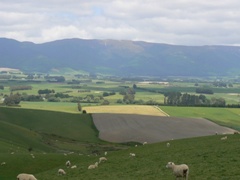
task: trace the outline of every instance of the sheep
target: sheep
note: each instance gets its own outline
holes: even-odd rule
[[[98,162],[94,163],[96,164],[89,165],[88,169],[94,169],[98,167]]]
[[[69,160],[66,162],[66,166],[69,167],[71,166],[71,162]]]
[[[6,165],[6,162],[2,162],[1,165]]]
[[[107,156],[107,152],[105,152],[104,155]]]
[[[76,167],[78,166],[74,165],[70,167],[72,168],[70,169],[73,169],[78,168]]]
[[[165,145],[168,147],[170,147],[170,143],[169,142]]]
[[[135,157],[137,155],[134,153],[130,153],[130,157]]]
[[[17,176],[17,180],[37,180],[34,175],[30,174],[22,173]]]
[[[100,157],[99,160],[99,164],[102,162],[107,161],[107,158],[105,157]]]
[[[225,136],[220,139],[222,140],[227,140],[227,136]]]
[[[147,143],[148,142],[143,142],[143,145],[146,145]]]
[[[63,169],[59,169],[58,171],[58,175],[66,175],[66,173]]]
[[[186,164],[176,165],[172,162],[168,162],[166,166],[166,168],[169,168],[173,170],[173,174],[176,176],[176,180],[179,178],[177,177],[183,177],[184,179],[184,176],[186,180],[188,180],[189,168]]]

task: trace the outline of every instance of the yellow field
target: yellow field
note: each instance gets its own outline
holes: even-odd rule
[[[88,112],[86,113],[111,113],[128,114],[134,114],[145,115],[162,116],[167,116],[167,114],[166,114],[157,107],[153,106],[141,105],[131,105],[117,106],[113,106],[109,105],[111,106],[92,106],[84,107],[82,108]]]

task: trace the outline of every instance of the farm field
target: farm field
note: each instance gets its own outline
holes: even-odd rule
[[[182,117],[197,118],[199,117],[207,119],[217,123],[221,125],[240,130],[240,109],[238,108],[227,108],[199,107],[176,107],[164,106],[159,107],[165,112],[171,116],[174,117]]]
[[[165,141],[169,141],[173,139],[179,139],[202,136],[213,135],[217,133],[222,134],[233,134],[235,130],[228,128],[220,126],[210,121],[200,118],[180,118],[176,117],[154,116],[126,114],[110,114],[98,113],[92,115],[94,123],[99,132],[99,138],[106,141],[119,143],[126,142],[137,142],[142,143],[144,142],[153,143]]]
[[[113,106],[107,105],[109,106],[87,106],[83,108],[89,113],[94,113],[92,114],[98,113],[102,113],[121,114],[132,114],[156,116],[166,116],[166,113],[165,113],[160,109],[156,106],[138,105],[117,105]]]

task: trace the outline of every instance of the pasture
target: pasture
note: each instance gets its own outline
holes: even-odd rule
[[[97,169],[88,170],[87,167],[97,161],[100,156],[72,154],[66,156],[62,153],[47,153],[45,154],[33,152],[35,158],[33,159],[29,153],[16,153],[13,155],[9,153],[0,153],[0,160],[6,162],[6,165],[0,167],[0,180],[12,180],[16,179],[16,175],[21,172],[26,172],[33,173],[39,180],[52,180],[69,179],[73,180],[86,179],[129,179],[127,180],[136,179],[156,180],[159,179],[174,179],[171,170],[165,168],[167,162],[172,161],[177,164],[182,163],[187,163],[190,169],[189,179],[200,180],[217,180],[221,179],[232,180],[240,179],[240,173],[238,169],[240,164],[239,149],[239,135],[229,135],[226,141],[219,140],[223,136],[217,135],[211,136],[170,141],[170,148],[166,147],[166,142],[145,145],[136,147],[132,146],[125,150],[108,152],[107,161],[103,163],[101,163]],[[68,159],[71,161],[73,165],[77,165],[77,169],[66,168],[65,163]],[[57,176],[57,170],[62,167],[68,173],[64,176]],[[130,157],[128,153],[135,153],[137,157]]]
[[[218,124],[229,127],[235,129],[240,130],[240,119],[239,121],[240,115],[240,109],[238,108],[227,108],[199,107],[175,107],[165,106],[161,106],[160,108],[171,116],[178,117],[185,117],[196,118],[201,117],[212,121]]]
[[[60,74],[59,75],[60,71],[50,75],[55,76],[60,75],[65,77],[66,81],[64,82],[48,82],[42,77],[33,81],[25,79],[24,80],[18,79],[4,80],[0,80],[0,85],[4,85],[4,89],[0,89],[0,97],[11,93],[11,86],[30,86],[33,88],[30,90],[23,90],[13,91],[13,93],[25,94],[30,95],[38,95],[38,91],[45,89],[50,89],[55,91],[55,93],[62,93],[71,97],[67,98],[57,98],[61,102],[71,102],[75,99],[80,98],[85,98],[88,96],[94,96],[94,101],[89,102],[85,105],[101,105],[103,99],[108,101],[112,105],[119,104],[119,100],[123,100],[123,96],[120,92],[126,91],[129,88],[133,88],[134,85],[136,85],[134,97],[136,102],[139,104],[146,104],[151,103],[164,104],[164,97],[163,93],[166,92],[178,91],[182,93],[196,94],[196,87],[205,87],[212,89],[214,94],[209,95],[205,94],[208,99],[215,98],[224,98],[227,104],[239,104],[240,100],[239,93],[239,89],[240,85],[237,83],[232,83],[234,86],[226,88],[224,87],[217,87],[213,86],[214,80],[207,80],[200,83],[196,86],[194,81],[187,81],[185,82],[180,79],[175,80],[173,79],[166,83],[167,84],[162,83],[162,84],[155,80],[153,83],[143,83],[139,80],[129,79],[129,80],[122,78],[118,77],[112,79],[107,77],[102,76],[96,77],[91,77],[84,74],[82,78],[78,78],[74,75],[78,72],[65,70],[61,72],[66,74]],[[115,93],[108,96],[103,96],[104,92],[111,93]],[[71,84],[75,81],[79,81],[79,84]],[[20,74],[25,78],[24,75]]]

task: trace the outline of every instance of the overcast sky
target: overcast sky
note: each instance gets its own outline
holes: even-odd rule
[[[142,41],[162,43],[182,45],[240,45],[240,0],[144,0],[0,0],[0,37],[5,37],[19,40],[20,41],[31,41],[37,43],[47,42],[59,39],[72,38],[95,39],[139,40]]]

